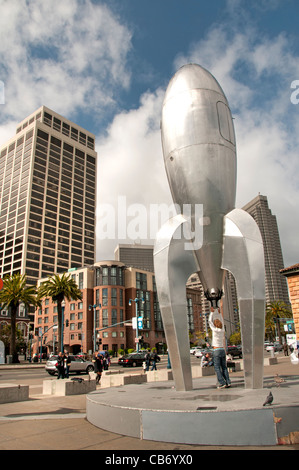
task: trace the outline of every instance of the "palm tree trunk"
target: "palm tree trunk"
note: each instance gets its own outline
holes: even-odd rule
[[[62,305],[61,300],[57,300],[57,304],[58,328],[58,352],[61,351],[63,352],[63,347],[61,350],[62,338]]]
[[[11,330],[10,349],[10,355],[12,355],[12,362],[15,363],[19,362],[17,353],[16,348],[16,321],[17,307],[13,305],[14,306],[10,306],[11,326]]]

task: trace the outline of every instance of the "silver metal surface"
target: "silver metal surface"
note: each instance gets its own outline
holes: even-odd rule
[[[223,261],[222,267],[232,272],[236,281],[239,309],[244,367],[245,388],[263,388],[264,345],[265,317],[265,279],[264,254],[262,238],[258,227],[255,221],[247,212],[240,209],[233,209],[225,218]]]
[[[205,290],[211,292],[221,290],[223,281],[223,273],[221,269],[223,232],[223,217],[235,207],[236,181],[236,157],[234,129],[231,115],[226,98],[219,84],[208,71],[196,64],[190,64],[181,68],[170,81],[166,92],[162,109],[162,122],[161,126],[162,144],[165,166],[174,203],[179,204],[183,213],[183,204],[203,204],[203,218],[199,221],[193,219],[191,227],[194,231],[197,224],[201,224],[203,232],[203,249],[196,250],[196,256],[201,267],[200,278]]]
[[[190,218],[181,216],[176,217],[163,226],[157,236],[154,251],[154,260],[157,288],[163,322],[173,370],[176,388],[189,390],[192,386],[186,308],[186,282],[189,276],[198,271],[206,296],[212,302],[216,302],[221,298],[223,286],[224,269],[229,269],[237,278],[237,285],[244,286],[239,300],[242,304],[242,335],[245,342],[245,361],[247,386],[252,387],[262,383],[260,364],[260,342],[262,323],[261,313],[263,298],[255,295],[257,286],[264,283],[264,279],[251,277],[256,263],[259,274],[264,269],[261,255],[262,244],[250,235],[259,231],[253,219],[249,222],[247,217],[234,212],[236,187],[236,156],[234,128],[230,110],[225,96],[218,82],[207,70],[196,64],[190,64],[180,68],[169,83],[163,104],[161,125],[162,143],[165,166],[174,203],[179,205],[184,216],[186,206],[192,209]],[[189,241],[192,233],[201,233],[201,244],[194,243],[191,251]],[[243,240],[234,246],[235,235],[230,235],[228,228],[238,230],[238,241]],[[245,257],[247,261],[246,275],[242,275],[241,257]],[[228,252],[223,263],[224,250]],[[258,315],[254,310],[259,304]],[[196,211],[200,204],[202,211]],[[224,236],[224,225],[227,231]],[[248,340],[247,329],[250,333]]]

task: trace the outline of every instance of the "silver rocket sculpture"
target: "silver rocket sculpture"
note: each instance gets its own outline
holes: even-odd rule
[[[246,388],[261,388],[263,379],[264,301],[264,263],[262,239],[254,219],[244,211],[235,208],[236,186],[236,146],[233,122],[227,99],[217,80],[204,68],[196,64],[188,64],[179,69],[170,81],[166,91],[162,109],[161,132],[165,166],[173,201],[180,209],[180,214],[166,222],[157,235],[154,251],[154,260],[157,290],[163,322],[175,383],[177,390],[187,390],[192,388],[192,374],[190,360],[186,305],[186,282],[192,273],[198,273],[207,299],[216,307],[223,294],[223,283],[225,270],[232,271],[237,284],[244,362],[245,384]],[[200,233],[200,243],[193,238],[196,233]],[[186,207],[191,208],[188,218],[184,213]]]

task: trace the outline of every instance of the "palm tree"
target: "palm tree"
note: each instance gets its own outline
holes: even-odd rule
[[[10,276],[8,276],[3,279],[3,287],[0,293],[0,298],[1,308],[6,308],[9,310],[11,319],[11,329],[10,352],[13,362],[18,362],[16,347],[16,318],[19,305],[23,303],[28,309],[30,305],[36,306],[38,303],[36,288],[35,286],[26,286],[26,275],[21,275],[19,272]]]
[[[82,292],[79,290],[77,285],[71,276],[64,273],[61,276],[56,274],[50,277],[45,281],[41,284],[38,290],[38,298],[40,299],[44,297],[51,297],[53,302],[57,302],[58,326],[58,340],[59,348],[62,343],[62,303],[66,297],[67,301],[74,300],[82,300]]]
[[[270,331],[272,337],[275,337],[275,323],[277,318],[292,318],[292,313],[288,305],[281,301],[274,301],[266,305],[266,316],[265,323],[266,331]],[[281,339],[280,324],[278,319],[277,326],[277,332],[279,337],[279,341],[281,344]]]

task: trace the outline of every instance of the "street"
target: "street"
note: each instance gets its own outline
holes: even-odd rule
[[[53,378],[45,369],[45,362],[38,364],[32,364],[26,363],[20,364],[20,367],[14,368],[4,365],[0,368],[0,384],[7,383],[25,385],[29,385],[30,395],[35,394],[41,394],[43,387],[43,381]],[[139,373],[143,370],[142,367],[127,367],[119,366],[117,362],[119,360],[115,358],[111,361],[110,370],[117,370],[130,371],[130,373]],[[168,359],[168,355],[161,355],[161,360],[157,364],[157,368],[166,368]],[[86,377],[86,374],[77,375],[70,373],[70,378],[75,377]],[[195,361],[198,359],[192,357],[190,360]],[[25,367],[27,368],[20,368]]]
[[[31,393],[33,392],[37,394],[42,393],[43,380],[51,379],[53,377],[46,372],[45,367],[45,361],[41,364],[33,364],[23,363],[22,367],[26,366],[26,368],[21,368],[17,367],[14,369],[4,365],[0,368],[0,383],[16,383],[22,385],[29,385]],[[122,370],[125,372],[130,372],[130,374],[139,373],[142,371],[142,367],[127,367],[119,366],[117,362],[118,358],[113,358],[109,370]],[[160,355],[161,360],[157,364],[158,369],[167,367],[168,357],[167,355]],[[200,364],[200,359],[193,356],[191,356],[191,364]],[[270,357],[269,353],[265,352],[265,357]],[[279,352],[279,357],[283,356],[283,353]],[[75,374],[71,374],[70,377],[75,377]],[[79,375],[84,378],[85,374]]]

